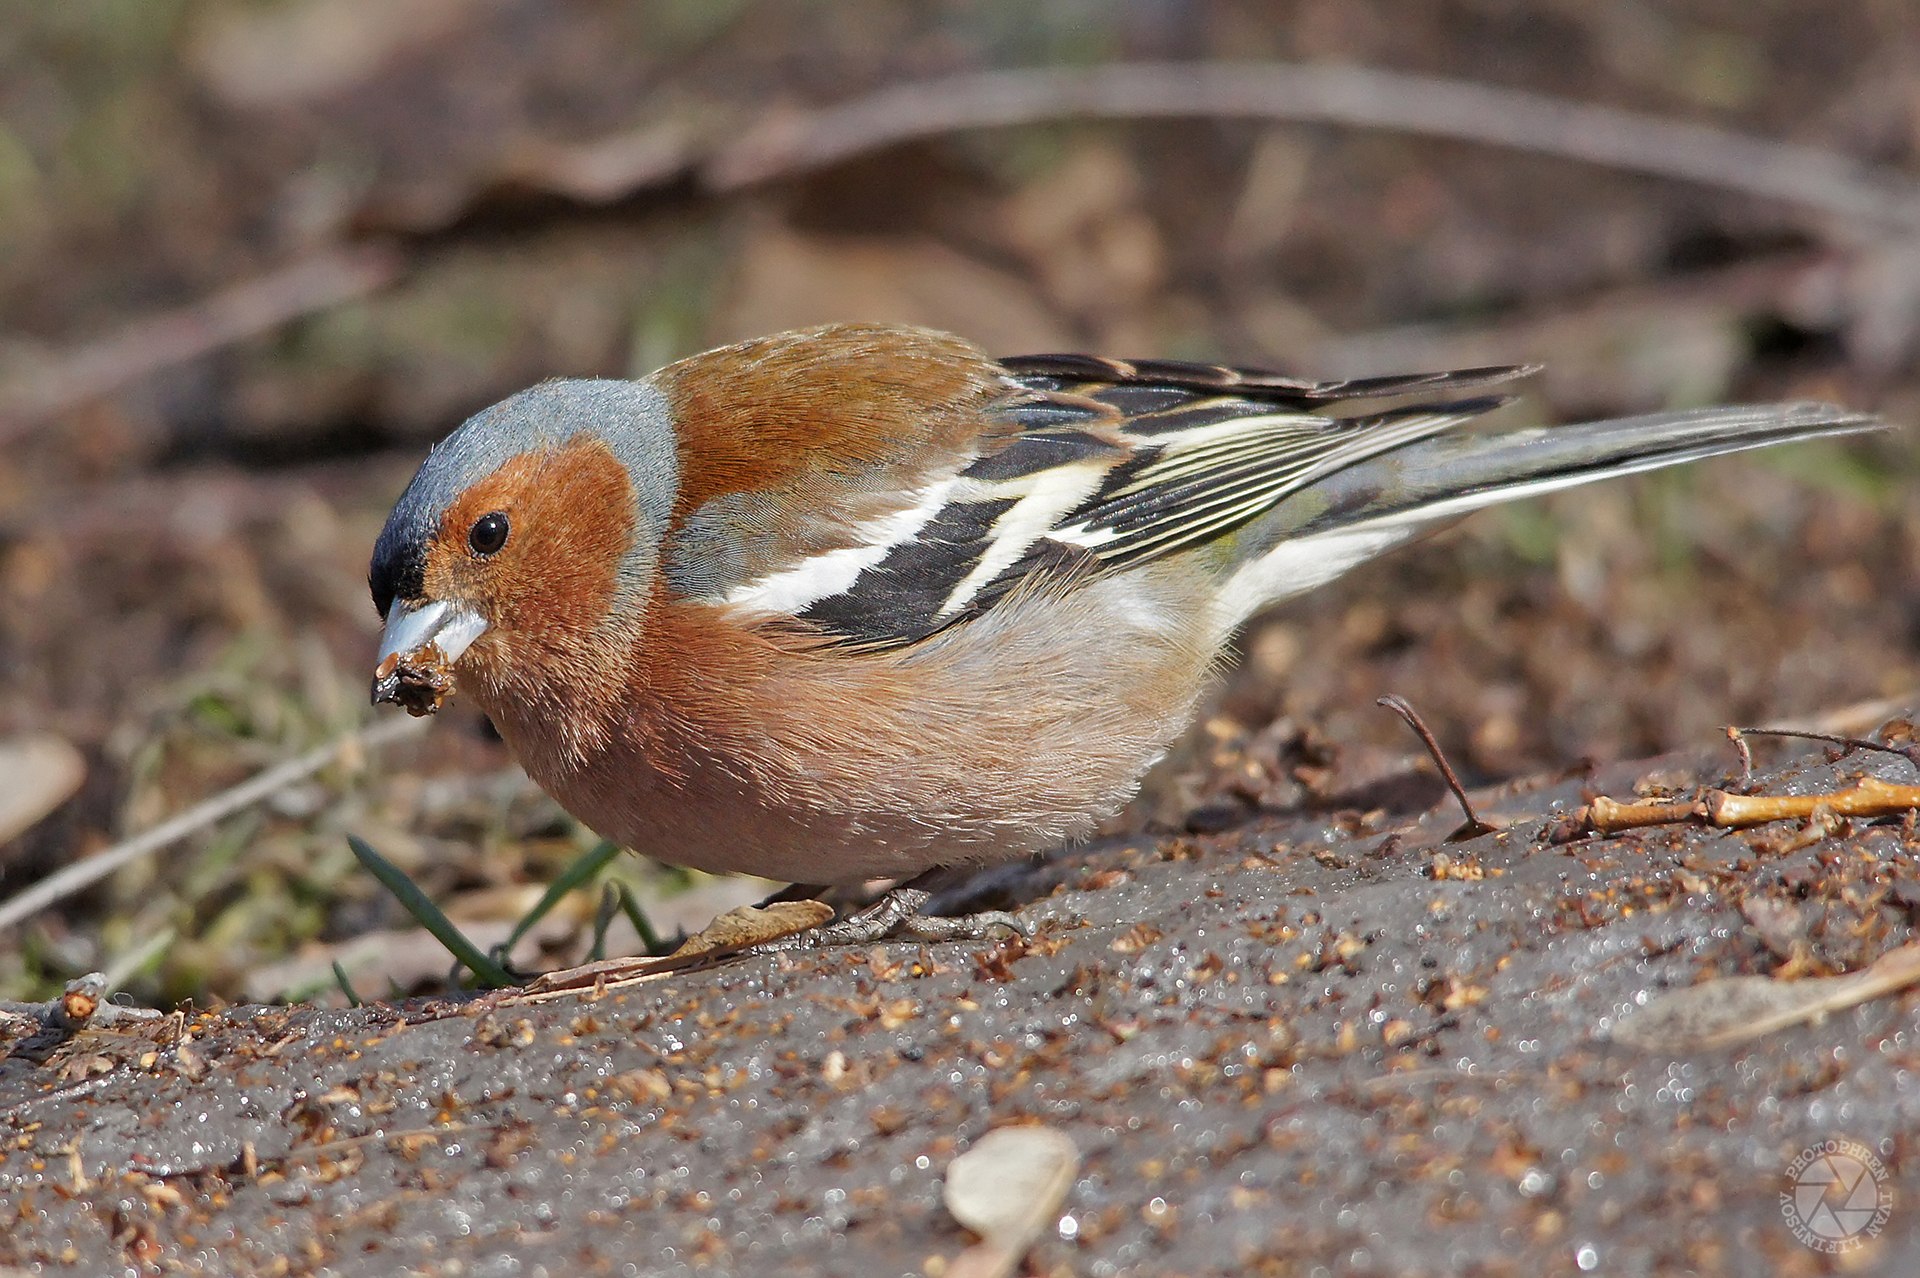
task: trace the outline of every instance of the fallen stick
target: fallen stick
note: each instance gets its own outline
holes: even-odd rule
[[[1505,147],[1730,190],[1905,234],[1920,230],[1920,187],[1910,177],[1816,147],[1779,142],[1707,126],[1478,83],[1357,66],[1238,62],[1118,64],[1087,68],[1041,68],[967,74],[897,85],[821,110],[771,113],[698,167],[708,188],[723,191],[811,171],[913,140],[969,130],[1077,119],[1246,119],[1370,128]]]
[[[1823,813],[1838,817],[1883,817],[1920,809],[1920,786],[1893,784],[1872,776],[1863,776],[1845,790],[1806,795],[1739,795],[1720,790],[1707,790],[1696,800],[1647,803],[1624,803],[1598,796],[1576,814],[1577,822],[1592,833],[1610,834],[1638,828],[1695,821],[1722,828],[1742,828],[1783,820],[1809,819]]]
[[[343,735],[300,756],[260,772],[253,777],[105,851],[68,866],[0,904],[0,931],[116,872],[120,868],[258,802],[324,768],[351,750],[377,748],[420,730],[421,724],[408,718],[390,718]]]
[[[589,992],[596,1000],[612,989],[622,989],[696,967],[706,967],[761,944],[823,924],[834,915],[831,907],[817,900],[780,901],[764,907],[742,906],[724,913],[668,955],[627,957],[598,960],[572,968],[540,975],[523,986],[498,988],[481,997],[477,1005],[491,1007],[537,1002]]]
[[[714,108],[722,123],[695,133],[678,120],[654,121],[586,143],[524,146],[502,158],[496,184],[541,191],[584,206],[600,206],[692,176],[708,192],[725,194],[765,182],[793,178],[904,143],[966,131],[1088,119],[1235,119],[1373,129],[1515,149],[1748,194],[1883,232],[1908,235],[1920,230],[1920,184],[1904,174],[1819,148],[1492,85],[1357,66],[1237,62],[1116,64],[1087,68],[1040,68],[965,74],[893,86],[813,111],[778,108],[745,121]],[[189,361],[294,320],[380,291],[401,277],[407,258],[391,245],[364,243],[337,246],[76,348],[50,354],[39,369],[0,381],[0,440],[153,372]],[[455,224],[473,199],[426,226],[406,218],[395,228],[415,235]]]
[[[171,311],[132,321],[116,332],[38,361],[38,366],[0,382],[0,442],[25,432],[28,427],[93,399],[103,397],[148,374],[179,365],[278,328],[288,322],[374,294],[398,278],[405,262],[391,246],[372,243],[335,247],[232,286]]]

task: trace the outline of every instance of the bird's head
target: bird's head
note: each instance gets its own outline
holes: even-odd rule
[[[618,678],[642,627],[678,485],[678,467],[667,398],[650,382],[557,379],[523,391],[477,414],[434,447],[393,509],[376,543],[368,580],[385,625],[373,688],[374,702],[395,701],[417,715],[436,710],[457,677],[487,704],[511,688],[544,688]]]

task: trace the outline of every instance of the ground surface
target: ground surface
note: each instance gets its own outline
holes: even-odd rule
[[[952,329],[999,353],[1056,349],[1228,359],[1325,377],[1533,359],[1548,367],[1502,426],[1740,398],[1823,397],[1910,423],[1920,412],[1920,262],[1889,229],[1702,185],[1393,131],[1221,121],[1057,123],[945,134],[735,189],[635,166],[598,196],[558,190],[588,159],[644,156],[650,129],[724,142],[768,114],[973,70],[1154,60],[1288,60],[1434,74],[1747,131],[1901,172],[1920,154],[1920,58],[1906,5],[1508,4],[1138,0],[902,6],[866,0],[584,6],[396,0],[404,19],[357,0],[81,0],[51,5],[12,4],[0,46],[0,739],[49,732],[79,752],[85,783],[51,818],[0,845],[0,899],[265,767],[363,723],[376,623],[363,580],[373,535],[428,443],[495,398],[549,375],[634,375],[713,343],[829,319],[894,319]],[[1133,819],[1181,826],[1194,803],[1283,806],[1310,790],[1289,774],[1251,794],[1211,766],[1218,741],[1264,735],[1301,741],[1300,761],[1324,777],[1334,753],[1407,747],[1377,696],[1410,696],[1475,780],[1673,750],[1730,723],[1776,721],[1920,687],[1911,638],[1920,612],[1920,435],[1740,458],[1493,512],[1294,604],[1251,634],[1204,737]],[[461,711],[420,741],[298,786],[0,934],[0,997],[45,998],[82,971],[113,971],[140,1001],[338,998],[334,962],[366,993],[434,988],[445,962],[347,853],[346,833],[366,837],[476,935],[499,934],[591,839],[527,784],[474,715]],[[767,887],[678,906],[688,882],[618,864],[666,933]],[[578,959],[594,906],[584,894],[523,958],[540,966]],[[233,318],[308,297],[291,320],[195,345]]]
[[[249,1006],[27,1047],[16,1034],[0,1072],[0,1260],[97,1272],[196,1265],[242,1273],[936,1273],[969,1242],[939,1204],[943,1168],[990,1127],[1038,1122],[1070,1135],[1084,1160],[1059,1222],[1032,1254],[1040,1273],[1819,1273],[1828,1260],[1797,1242],[1780,1216],[1785,1166],[1807,1145],[1846,1137],[1878,1152],[1896,1198],[1886,1231],[1846,1259],[1848,1272],[1913,1273],[1920,1263],[1913,1133],[1920,1124],[1920,994],[1889,997],[1736,1049],[1647,1052],[1609,1041],[1609,1030],[1662,990],[1738,973],[1855,967],[1916,934],[1920,842],[1899,822],[1818,837],[1781,823],[1742,833],[1677,828],[1562,844],[1547,841],[1556,810],[1579,803],[1578,781],[1510,788],[1489,806],[1520,821],[1505,832],[1443,847],[1450,807],[1406,828],[1391,815],[1265,819],[1210,835],[1101,847],[998,882],[1039,932],[1032,946],[886,944],[794,959],[755,958],[626,990],[533,1004],[424,1001],[346,1011]],[[1797,758],[1760,780],[1770,792],[1821,791],[1869,769],[1905,781],[1905,762]],[[1590,780],[1604,790],[1726,781],[1727,758],[1610,768]]]

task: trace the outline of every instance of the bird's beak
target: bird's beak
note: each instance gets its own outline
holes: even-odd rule
[[[397,599],[389,610],[380,646],[380,655],[372,687],[372,703],[396,702],[415,715],[432,713],[452,688],[449,669],[487,628],[487,620],[469,606],[435,600],[414,605]]]

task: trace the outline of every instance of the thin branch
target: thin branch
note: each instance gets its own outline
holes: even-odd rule
[[[335,247],[162,314],[134,321],[115,333],[57,355],[0,384],[0,443],[45,419],[112,392],[143,376],[196,359],[300,318],[369,295],[397,279],[403,263],[399,253],[384,244]]]
[[[499,181],[593,206],[669,185],[690,172],[717,194],[808,172],[911,141],[966,131],[1084,119],[1237,119],[1375,129],[1516,149],[1733,191],[1794,206],[1881,232],[1920,233],[1920,180],[1817,147],[1776,141],[1708,126],[1470,82],[1365,67],[1268,63],[1145,63],[985,72],[894,86],[817,111],[784,109],[711,128],[704,142],[676,121],[655,121],[593,142],[522,150],[503,159]],[[334,248],[43,361],[39,369],[0,381],[0,443],[52,416],[146,376],[384,288],[404,270],[404,257],[388,244],[358,244]]]
[[[1650,826],[1696,822],[1727,829],[1744,828],[1776,821],[1814,819],[1824,813],[1834,817],[1880,818],[1920,810],[1920,786],[1893,784],[1871,775],[1861,777],[1842,790],[1800,795],[1743,795],[1715,789],[1704,790],[1697,800],[1625,803],[1602,796],[1594,798],[1576,817],[1577,822],[1593,833],[1611,834]]]
[[[1501,827],[1481,819],[1476,813],[1463,786],[1432,732],[1416,709],[1404,698],[1396,694],[1388,694],[1377,699],[1376,704],[1397,714],[1421,740],[1465,816],[1464,824],[1447,837],[1447,842],[1461,841],[1500,831]]]
[[[0,932],[113,874],[121,868],[252,805],[328,766],[350,750],[379,748],[420,730],[419,722],[395,715],[343,735],[331,742],[271,768],[115,846],[52,874],[0,905]]]
[[[834,107],[768,116],[701,167],[706,184],[719,192],[799,174],[907,142],[962,131],[1078,119],[1232,118],[1380,129],[1522,150],[1740,192],[1901,234],[1920,231],[1920,181],[1813,146],[1779,142],[1708,126],[1465,81],[1353,66],[1270,63],[1139,63],[1074,69],[1048,68],[970,74],[891,87]]]
[[[1742,729],[1728,724],[1723,731],[1736,751],[1740,762],[1741,771],[1738,784],[1744,788],[1751,782],[1753,774],[1753,756]]]
[[[1726,730],[1731,737],[1745,736],[1760,736],[1815,741],[1844,748],[1848,751],[1863,750],[1890,754],[1899,757],[1920,768],[1920,745],[1913,744],[1896,746],[1859,737],[1807,730],[1779,728],[1738,728],[1730,727]]]

